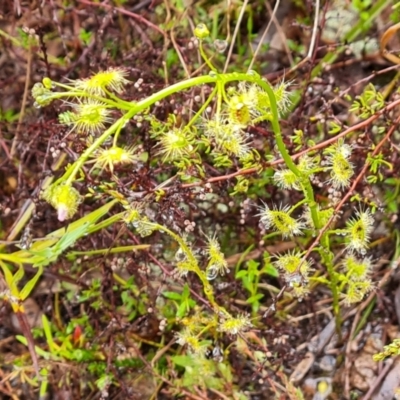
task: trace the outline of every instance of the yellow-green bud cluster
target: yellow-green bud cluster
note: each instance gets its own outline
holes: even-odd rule
[[[124,222],[133,226],[142,238],[150,235],[157,229],[157,225],[149,220],[148,216],[142,215],[143,211],[140,203],[133,203],[127,207],[127,210],[124,215]]]
[[[202,40],[206,38],[210,35],[210,33],[206,25],[202,23],[197,25],[194,31],[194,34],[197,39]]]
[[[222,317],[220,322],[218,326],[218,331],[227,333],[231,335],[235,335],[240,334],[246,331],[253,326],[248,316],[244,314],[242,314],[235,318],[229,315]]]
[[[354,173],[354,168],[353,164],[349,160],[352,153],[352,149],[350,145],[345,144],[341,138],[336,144],[332,146],[325,150],[325,153],[328,154],[327,160],[328,168],[330,171],[330,181],[335,189],[342,189],[347,188],[350,184],[351,178]]]
[[[55,99],[55,95],[54,94],[49,88],[44,85],[43,84],[43,83],[38,82],[34,84],[34,85],[31,92],[32,96],[35,100],[34,106],[37,108],[44,107],[50,104]]]
[[[302,298],[309,293],[308,285],[310,273],[314,270],[311,267],[312,263],[309,261],[304,259],[303,254],[300,252],[293,251],[283,255],[279,255],[274,263],[275,265],[283,275],[285,281],[291,289],[296,297],[301,299]]]
[[[265,120],[271,120],[273,117],[271,110],[271,105],[269,96],[262,88],[255,84],[239,83],[237,90],[233,89],[230,91],[229,102],[227,106],[227,111],[229,120],[243,127]],[[278,111],[282,112],[286,110],[290,102],[287,90],[289,84],[282,81],[280,84],[273,89],[277,103]]]
[[[373,229],[374,220],[370,211],[366,210],[367,211],[356,211],[356,218],[351,219],[347,222],[347,226],[345,231],[347,248],[350,252],[357,252],[363,254],[365,254],[368,248],[369,243],[371,234]]]
[[[58,214],[58,221],[64,221],[73,217],[77,210],[80,203],[82,199],[78,191],[70,185],[65,183],[59,184],[56,183],[50,186],[43,192],[41,197],[56,209]]]
[[[219,275],[223,276],[228,271],[228,264],[223,253],[221,252],[219,244],[215,236],[208,239],[208,246],[206,250],[209,258],[208,265],[206,269],[207,280],[213,280]]]

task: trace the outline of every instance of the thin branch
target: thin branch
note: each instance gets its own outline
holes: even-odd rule
[[[109,10],[115,10],[121,13],[137,20],[141,22],[160,33],[161,34],[165,37],[167,37],[167,35],[165,31],[164,31],[156,25],[147,20],[143,17],[139,15],[132,12],[126,10],[120,7],[114,7],[111,5],[106,4],[102,3],[95,3],[91,1],[87,0],[76,0],[80,3],[92,6],[101,7],[105,8]]]
[[[256,49],[253,55],[252,59],[248,68],[248,71],[252,69],[254,63],[261,48],[264,43],[265,38],[273,21],[275,20],[276,13],[280,4],[280,0],[277,0],[275,5],[271,16],[266,28],[265,29],[260,39]]]
[[[230,59],[232,55],[233,51],[233,49],[237,35],[239,31],[241,21],[242,21],[245,10],[247,6],[249,0],[245,0],[242,6],[235,28],[232,38],[229,50],[225,64],[223,71],[223,73],[225,73],[227,69],[230,62]]]
[[[308,53],[307,54],[306,60],[311,59],[313,55],[315,48],[316,41],[317,35],[319,18],[320,0],[316,0],[315,9],[315,13],[313,29],[311,40]]]

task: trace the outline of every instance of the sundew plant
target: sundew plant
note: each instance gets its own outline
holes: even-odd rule
[[[65,224],[65,228],[52,233],[42,241],[26,245],[15,253],[0,253],[0,262],[8,289],[2,294],[12,305],[16,313],[24,314],[22,303],[29,295],[47,267],[82,238],[115,225],[132,232],[142,246],[152,236],[173,255],[154,265],[162,270],[175,290],[164,290],[163,301],[151,308],[163,322],[162,330],[172,332],[174,352],[170,362],[183,371],[178,385],[190,389],[209,385],[219,391],[222,387],[222,378],[232,382],[231,365],[222,361],[230,349],[216,351],[216,343],[227,340],[243,347],[252,330],[256,330],[260,320],[276,309],[278,298],[266,298],[258,286],[265,267],[275,271],[285,292],[295,301],[302,301],[321,285],[329,287],[337,327],[340,331],[342,309],[360,301],[375,288],[371,278],[375,262],[369,251],[377,204],[354,195],[353,189],[359,180],[360,169],[353,156],[357,143],[350,143],[346,135],[338,134],[321,146],[308,142],[301,131],[293,132],[292,137],[282,137],[281,117],[290,111],[293,81],[282,81],[272,86],[255,71],[223,73],[216,68],[207,54],[208,30],[203,24],[195,28],[196,44],[209,73],[173,84],[142,98],[139,91],[144,81],[130,82],[128,69],[110,68],[83,79],[72,80],[62,83],[47,78],[33,86],[32,93],[36,107],[43,108],[58,102],[65,111],[59,114],[58,123],[80,143],[81,153],[74,152],[62,175],[42,187],[40,199],[51,205],[58,220]],[[223,250],[227,248],[222,227],[196,225],[191,219],[192,210],[199,208],[220,181],[225,184],[234,205],[237,199],[248,207],[243,218],[256,220],[260,247],[278,238],[295,243],[293,249],[266,255],[264,265],[252,264],[253,269],[234,271]],[[62,348],[54,343],[49,321],[43,323],[47,343],[54,359],[87,362],[99,359],[72,352],[71,343]],[[238,285],[243,285],[249,295],[245,308],[236,307],[219,294],[233,272]],[[170,201],[180,203],[180,212],[185,214],[185,227],[157,215],[158,205]],[[153,187],[141,187],[137,180],[126,185],[123,171],[139,171],[145,164],[152,171]],[[160,116],[156,111],[160,103],[177,101],[190,98],[191,108],[186,107],[185,112]],[[33,337],[26,333],[29,348],[39,375],[50,366],[37,360],[52,356],[34,349]],[[280,204],[256,193],[264,193],[256,178],[260,176],[282,194]],[[145,148],[138,138],[127,140],[126,127],[144,130],[153,147]],[[24,276],[22,264],[31,264],[38,272],[21,289],[18,284]],[[269,132],[270,145],[257,146],[257,126]],[[140,98],[134,101],[124,99],[125,88],[133,84]],[[364,166],[379,165],[379,147],[375,147]],[[162,365],[152,362],[158,377],[167,375],[165,357]],[[114,378],[102,370],[103,379],[98,386],[111,384]],[[288,144],[295,144],[302,150],[300,155],[291,156]],[[351,204],[347,220],[341,219],[344,202]],[[84,216],[86,203],[97,204],[97,209]],[[378,168],[370,170],[369,179],[379,179]],[[93,286],[84,296],[95,300],[96,290]],[[127,292],[121,297],[125,307],[131,301]],[[164,261],[173,267],[171,274],[162,269]],[[95,187],[90,183],[100,177],[103,183]],[[265,362],[265,356],[261,351],[256,362]],[[133,245],[127,251],[138,249]]]

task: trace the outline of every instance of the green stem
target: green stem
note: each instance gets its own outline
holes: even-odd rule
[[[206,54],[203,47],[202,42],[200,39],[199,44],[199,48],[201,56],[207,65],[210,69],[212,71],[216,73],[217,73],[217,70],[211,62],[207,55]]]
[[[124,116],[119,119],[112,125],[97,139],[90,145],[75,163],[74,163],[72,167],[68,169],[64,175],[56,182],[56,184],[65,181],[67,185],[72,185],[72,184],[76,178],[76,176],[81,168],[88,159],[100,146],[109,136],[127,121],[134,115],[134,111],[132,110],[124,115]]]
[[[217,98],[217,106],[216,108],[215,119],[218,120],[220,119],[222,108],[222,102],[224,94],[225,94],[224,85],[222,82],[218,82],[217,85],[217,93],[218,91]]]
[[[81,98],[88,98],[93,99],[108,105],[108,106],[122,110],[130,110],[132,106],[132,102],[127,102],[118,98],[114,96],[116,101],[100,96],[95,95],[82,91],[76,91],[73,87],[64,92],[52,92],[51,98],[54,99],[68,98],[72,97]],[[59,84],[57,82],[57,86],[65,88],[70,88],[67,85]]]
[[[206,277],[206,274],[201,270],[195,257],[193,253],[189,247],[181,237],[175,233],[164,226],[160,225],[156,223],[147,222],[148,225],[150,225],[157,230],[167,233],[170,236],[179,244],[182,250],[188,258],[189,264],[190,262],[191,271],[195,273],[201,281],[203,285],[203,289],[206,296],[216,313],[221,310],[215,299],[213,289]]]
[[[288,213],[290,214],[288,215],[292,214],[293,211],[302,205],[306,203],[307,203],[307,199],[305,197],[304,199],[298,202],[298,203],[291,207]]]
[[[192,126],[193,124],[205,110],[214,97],[217,91],[217,87],[215,87],[205,102],[201,107],[186,125],[186,128],[190,128],[191,124]]]
[[[113,147],[118,147],[118,139],[120,134],[123,127],[123,126],[120,125],[116,130],[115,135],[114,133],[113,143]]]
[[[330,248],[329,234],[323,233],[320,244],[323,248],[321,253],[324,265],[326,266],[327,270],[330,280],[330,287],[332,294],[333,304],[333,309],[335,317],[337,334],[341,337],[341,317],[339,301],[339,293],[340,295],[338,275],[334,269],[333,260],[333,254]]]
[[[274,133],[275,140],[282,157],[284,160],[287,166],[300,180],[304,195],[307,200],[311,213],[311,216],[316,229],[322,228],[318,214],[317,205],[314,198],[314,193],[311,184],[307,175],[305,175],[299,170],[289,154],[283,140],[280,128],[278,110],[275,95],[271,87],[263,80],[259,79],[257,82],[266,92],[270,101],[270,107],[272,115],[271,123]]]
[[[276,100],[273,91],[269,85],[260,80],[259,85],[265,90],[269,97],[270,101],[270,106],[272,114],[272,118],[271,122],[275,136],[276,143],[283,159],[288,167],[300,180],[305,198],[305,202],[309,205],[314,226],[317,230],[322,228],[322,224],[318,214],[318,206],[314,197],[314,192],[309,177],[301,172],[294,163],[288,152],[283,140],[279,124],[279,118]],[[338,281],[337,276],[334,270],[332,253],[330,250],[329,236],[325,233],[321,239],[322,252],[321,252],[324,263],[326,266],[330,279],[330,286],[333,298],[333,306],[336,322],[336,329],[340,335],[341,318],[340,313],[339,300]]]

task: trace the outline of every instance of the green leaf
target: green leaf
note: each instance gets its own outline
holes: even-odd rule
[[[240,272],[239,270],[235,276],[235,279],[241,279],[247,275],[248,274],[248,270],[240,270]]]
[[[181,297],[183,299],[188,299],[190,296],[190,290],[188,285],[186,283],[183,288],[182,294]]]
[[[191,356],[183,355],[180,355],[176,356],[172,356],[171,359],[174,364],[182,367],[186,367],[193,366],[193,361]]]
[[[42,398],[46,398],[47,391],[48,385],[48,371],[46,368],[42,368],[40,372],[41,377],[42,375],[42,380],[40,385],[39,396],[40,400]]]
[[[23,265],[20,265],[17,271],[14,275],[12,279],[13,285],[15,285],[15,287],[22,278],[23,278],[24,274],[24,270],[22,266]]]
[[[32,291],[36,285],[39,279],[42,275],[43,271],[43,267],[39,267],[37,272],[34,276],[34,277],[29,280],[21,291],[19,296],[21,300],[25,300],[29,295]]]
[[[0,262],[0,265],[3,271],[6,282],[12,295],[18,298],[19,296],[19,292],[18,288],[15,284],[14,279],[14,277],[8,266],[2,262]]]
[[[43,350],[40,347],[36,346],[35,345],[35,350],[37,354],[47,360],[53,359],[58,360],[60,360],[60,358],[54,356],[50,353]],[[27,340],[24,336],[20,335],[16,335],[16,339],[26,346],[28,346],[28,344]]]
[[[51,353],[55,353],[59,351],[60,347],[54,342],[50,324],[44,313],[42,316],[42,322],[43,328],[47,343],[51,352]]]
[[[167,291],[162,293],[164,297],[168,298],[172,300],[175,300],[180,301],[182,298],[181,294],[175,292],[171,292]]]
[[[25,259],[32,257],[32,253],[44,251],[43,255],[48,254],[46,250],[57,243],[57,241],[65,235],[67,230],[66,228],[61,228],[49,234],[42,240],[34,242],[31,246],[29,250],[23,250],[13,253],[14,256]],[[110,210],[117,202],[117,200],[113,200],[108,203],[78,220],[71,223],[68,227],[68,231],[71,232],[82,226],[86,222],[90,224],[93,224],[110,211]],[[101,226],[100,225],[91,226],[87,230],[87,235],[109,225]],[[110,218],[110,224],[122,218],[123,212],[118,217],[114,216]]]
[[[263,271],[264,272],[269,275],[275,278],[278,278],[279,276],[279,272],[278,270],[273,264],[269,263],[264,266]]]
[[[230,366],[223,363],[219,363],[218,366],[218,368],[220,371],[225,380],[229,383],[231,383],[233,379],[232,374],[232,372]]]
[[[189,298],[191,299],[187,299],[186,304],[187,302],[188,306],[189,309],[194,307],[196,306],[196,302],[193,299]]]
[[[339,125],[335,122],[334,121],[330,121],[329,124],[329,129],[328,133],[332,135],[339,133],[341,130],[342,129],[340,125]]]
[[[56,261],[61,254],[68,248],[72,246],[77,240],[85,235],[88,231],[89,223],[85,222],[84,224],[80,226],[75,229],[71,229],[71,225],[69,226],[67,231],[59,240],[55,245],[49,248],[44,249],[40,251],[29,251],[30,254],[32,254],[31,262],[37,267],[42,266],[46,266],[52,262]]]
[[[188,303],[184,302],[179,305],[176,315],[177,318],[182,318],[186,315],[188,310],[187,309],[187,304]]]
[[[257,270],[260,264],[260,263],[254,260],[250,260],[247,262],[247,266],[250,272],[251,271],[255,271],[259,272]]]
[[[256,302],[265,296],[263,295],[265,294],[258,293],[260,294],[256,294],[252,296],[246,300],[246,303],[251,304]]]

